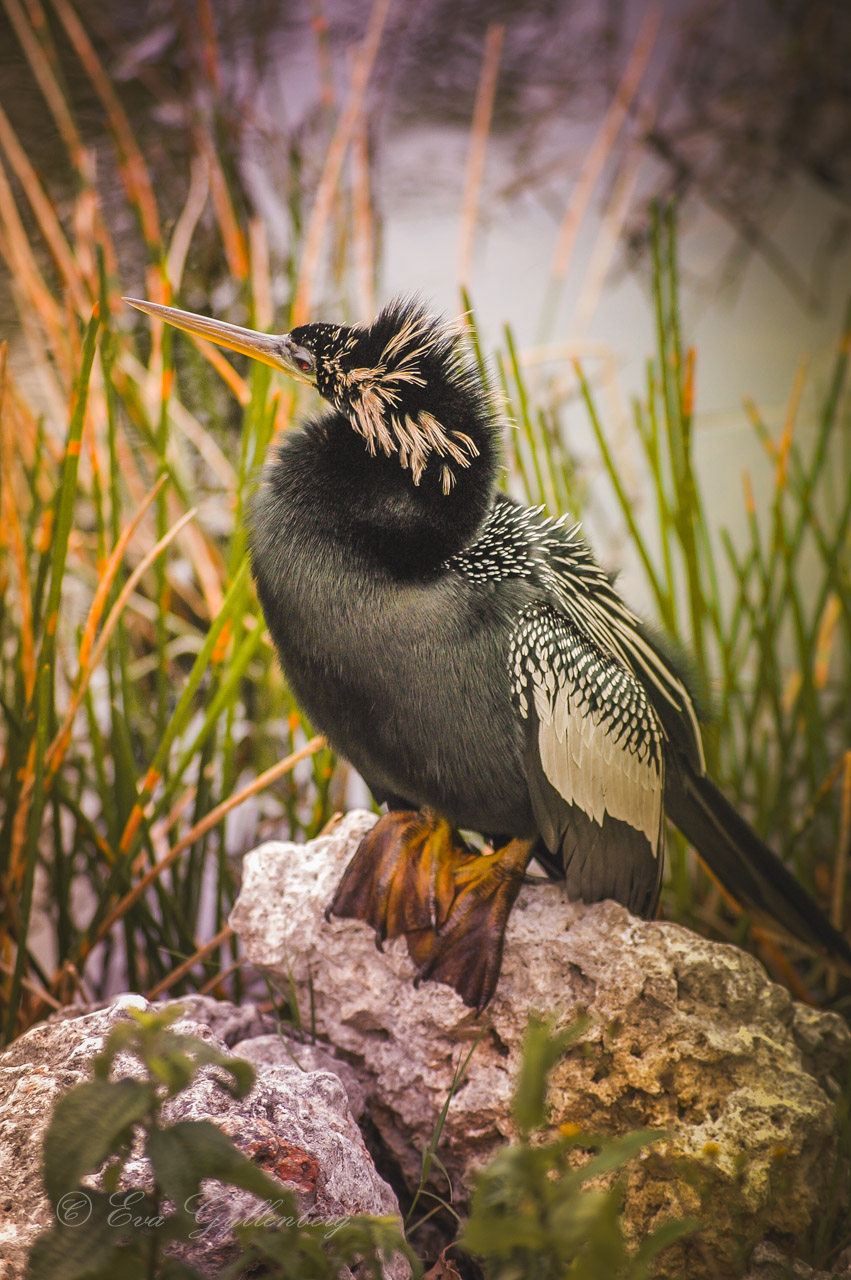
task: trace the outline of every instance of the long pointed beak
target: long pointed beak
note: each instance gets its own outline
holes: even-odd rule
[[[123,301],[144,313],[161,319],[185,332],[208,340],[218,345],[243,354],[284,372],[299,381],[315,386],[315,378],[297,366],[294,359],[294,345],[289,335],[270,335],[164,305],[124,296]]]

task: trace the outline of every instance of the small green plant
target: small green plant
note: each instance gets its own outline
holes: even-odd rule
[[[44,1141],[44,1181],[57,1222],[36,1241],[30,1254],[29,1280],[179,1280],[193,1280],[202,1274],[165,1250],[190,1239],[199,1226],[195,1211],[204,1179],[214,1179],[252,1192],[264,1202],[263,1221],[235,1225],[242,1251],[223,1276],[235,1278],[262,1262],[264,1275],[295,1280],[334,1280],[345,1266],[358,1263],[364,1276],[382,1277],[383,1259],[401,1251],[419,1275],[419,1266],[393,1219],[362,1216],[334,1222],[305,1222],[294,1197],[235,1148],[222,1131],[209,1121],[166,1122],[162,1111],[167,1102],[188,1088],[200,1067],[215,1067],[221,1087],[237,1099],[246,1096],[255,1082],[252,1066],[203,1042],[169,1029],[181,1010],[175,1007],[159,1013],[131,1012],[131,1019],[113,1029],[94,1065],[94,1078],[71,1089],[58,1103]],[[122,1174],[132,1150],[142,1151],[151,1164],[152,1186],[144,1190],[121,1187]],[[143,1066],[141,1075],[114,1080],[109,1078],[118,1055],[133,1055]],[[82,1185],[83,1177],[101,1171],[101,1190]]]
[[[463,1081],[468,1065],[486,1030],[484,1025],[480,1030],[467,1053],[459,1061],[442,1107],[436,1121],[428,1144],[421,1152],[420,1178],[405,1219],[406,1232],[411,1235],[443,1208],[460,1223],[460,1219],[452,1204],[453,1192],[450,1175],[437,1153],[450,1105]],[[448,1200],[437,1194],[427,1186],[433,1166],[439,1170],[448,1185]],[[413,1222],[415,1209],[423,1196],[434,1202],[432,1208]]]
[[[593,1180],[623,1169],[634,1156],[662,1135],[638,1131],[618,1139],[595,1136],[565,1125],[556,1140],[542,1141],[539,1131],[547,1124],[547,1078],[551,1069],[584,1029],[581,1022],[556,1033],[548,1021],[530,1020],[513,1107],[514,1118],[522,1140],[501,1150],[477,1178],[471,1214],[458,1244],[481,1260],[488,1280],[518,1280],[533,1275],[539,1280],[597,1280],[603,1276],[619,1280],[638,1280],[647,1275],[650,1262],[665,1248],[697,1226],[689,1220],[670,1221],[653,1231],[633,1253],[628,1250],[621,1226],[623,1191],[619,1179],[607,1190],[588,1186]],[[593,1149],[595,1153],[580,1167],[574,1167],[571,1156]]]

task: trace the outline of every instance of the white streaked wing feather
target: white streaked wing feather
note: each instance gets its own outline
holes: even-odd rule
[[[662,732],[643,690],[632,673],[577,634],[572,625],[549,608],[528,610],[520,626],[526,630],[511,654],[516,693],[522,683],[527,707],[529,683],[538,723],[538,749],[543,774],[566,803],[576,805],[592,820],[601,825],[606,814],[644,833],[656,857],[660,843],[663,781]],[[556,655],[544,665],[543,651]]]

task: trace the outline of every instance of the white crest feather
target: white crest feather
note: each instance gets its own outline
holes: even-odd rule
[[[470,434],[447,427],[431,412],[421,407],[416,414],[398,412],[404,387],[426,388],[427,382],[422,370],[422,360],[437,350],[456,352],[466,328],[461,324],[443,324],[421,310],[412,310],[385,344],[378,362],[374,367],[343,368],[339,358],[328,360],[340,393],[338,406],[350,414],[353,426],[364,438],[371,454],[379,449],[388,456],[398,453],[401,465],[410,470],[415,484],[419,484],[432,454],[441,459],[440,477],[443,494],[448,494],[456,480],[454,466],[467,468],[480,452]]]

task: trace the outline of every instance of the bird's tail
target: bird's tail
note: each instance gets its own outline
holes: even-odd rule
[[[696,773],[684,762],[670,770],[666,788],[665,806],[667,814],[684,834],[709,869],[759,926],[774,931],[777,926],[810,949],[829,958],[851,973],[851,947],[797,880],[709,779]]]

